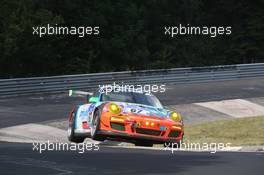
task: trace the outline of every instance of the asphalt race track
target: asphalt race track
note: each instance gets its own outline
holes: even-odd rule
[[[263,153],[245,153],[225,152],[212,154],[208,153],[178,152],[170,153],[172,152],[167,151],[136,149],[131,149],[109,148],[105,147],[101,148],[97,151],[86,152],[82,154],[73,151],[49,152],[38,153],[32,151],[32,146],[28,144],[21,144],[1,143],[0,148],[1,155],[0,156],[1,174],[7,175],[10,174],[36,174],[40,175],[53,174],[57,175],[72,174],[86,174],[90,175],[97,174],[101,175],[106,174],[134,175],[137,174],[183,174],[187,175],[192,174],[229,175],[244,175],[253,174],[255,175],[263,173]]]
[[[129,174],[209,174],[217,175],[230,174],[247,174],[263,174],[264,152],[218,152],[214,154],[206,152],[174,152],[174,155],[169,151],[160,150],[138,149],[129,149],[125,148],[101,146],[98,151],[87,151],[82,154],[75,151],[48,151],[41,153],[32,150],[32,145],[28,144],[0,142],[0,174],[6,175],[11,174],[104,174],[118,174],[122,175]],[[0,128],[22,124],[43,122],[58,119],[66,119],[68,112],[73,105],[79,103],[83,100],[79,98],[70,98],[63,95],[35,95],[35,96],[0,99],[0,115],[1,117]],[[214,100],[218,100],[238,98],[243,98],[264,97],[264,79],[253,79],[249,80],[230,81],[196,84],[167,86],[168,88],[166,94],[159,94],[157,95],[165,105],[181,104]]]

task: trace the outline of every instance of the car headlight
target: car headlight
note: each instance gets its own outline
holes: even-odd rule
[[[114,114],[120,114],[121,112],[121,107],[114,103],[110,103],[112,104],[109,104],[109,111],[113,113]]]
[[[171,112],[170,114],[170,118],[175,121],[178,122],[182,120],[181,115],[175,112]]]

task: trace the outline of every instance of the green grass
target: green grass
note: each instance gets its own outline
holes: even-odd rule
[[[199,143],[231,143],[232,146],[251,145],[264,145],[264,116],[257,117],[253,117],[233,119],[217,121],[209,122],[200,124],[192,125],[185,125],[185,136],[184,141],[188,142]]]

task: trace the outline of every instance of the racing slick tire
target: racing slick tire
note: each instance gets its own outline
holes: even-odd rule
[[[69,123],[67,134],[68,136],[68,140],[72,142],[79,143],[85,142],[84,141],[85,137],[77,136],[75,135],[74,130],[76,114],[74,110],[71,115],[72,115],[70,120]]]
[[[134,142],[135,146],[140,146],[149,147],[153,147],[153,143],[149,142],[140,141],[135,143]]]
[[[106,138],[98,134],[100,130],[100,119],[101,113],[99,109],[95,111],[91,127],[91,138],[94,140],[100,141],[104,141],[105,139]]]

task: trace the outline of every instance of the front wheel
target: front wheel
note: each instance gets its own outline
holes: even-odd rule
[[[71,116],[72,115],[70,120],[69,123],[67,131],[68,140],[72,142],[79,143],[85,142],[84,141],[85,137],[80,137],[79,135],[79,137],[75,135],[74,131],[75,127],[74,128],[75,124],[75,120],[76,116],[75,117],[75,112],[72,112]]]
[[[91,138],[94,140],[100,141],[104,141],[105,139],[104,137],[98,134],[100,130],[100,111],[98,110],[96,110],[94,114],[94,115],[91,128]]]

